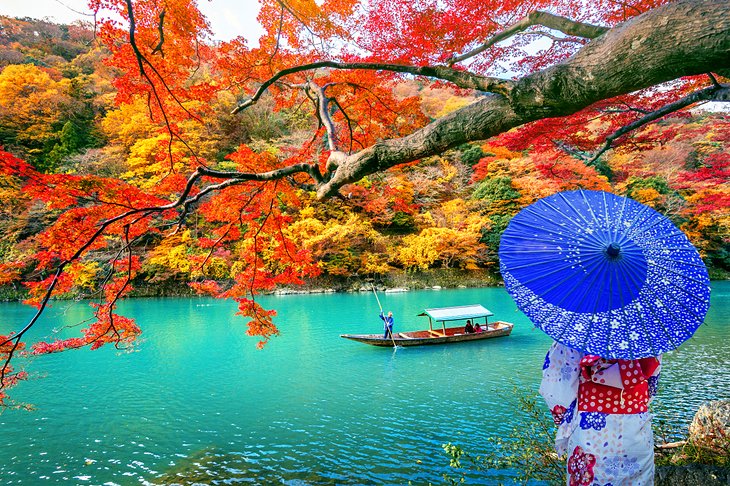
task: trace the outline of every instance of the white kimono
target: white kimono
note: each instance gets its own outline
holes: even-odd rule
[[[654,484],[654,452],[650,413],[636,410],[645,410],[649,399],[655,394],[659,376],[660,365],[658,359],[645,375],[637,361],[609,361],[594,357],[593,366],[586,365],[583,353],[554,342],[546,355],[540,392],[549,407],[558,428],[555,444],[558,454],[567,456],[568,486],[645,486]],[[638,379],[643,382],[643,400],[635,399],[630,391]],[[606,390],[611,392],[613,402],[603,397]],[[582,382],[583,387],[579,406],[579,386]],[[621,409],[614,408],[619,397]],[[624,392],[629,399],[624,400]]]

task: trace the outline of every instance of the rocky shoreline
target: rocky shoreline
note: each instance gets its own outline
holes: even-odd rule
[[[687,440],[670,445],[666,449],[658,448],[655,486],[713,486],[730,485],[730,400],[716,400],[704,403],[696,413],[689,427]]]
[[[438,290],[452,288],[473,288],[502,286],[503,284],[500,278],[492,273],[482,270],[435,269],[417,272],[398,271],[372,277],[364,277],[360,276],[344,277],[329,276],[312,279],[301,286],[289,286],[276,289],[272,293],[277,295],[298,294],[309,294],[347,292],[370,292],[373,287],[380,292],[399,292],[411,290]]]

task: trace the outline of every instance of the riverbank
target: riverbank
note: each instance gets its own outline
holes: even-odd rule
[[[418,272],[396,271],[372,277],[356,276],[337,276],[327,275],[308,280],[302,285],[280,286],[271,293],[280,295],[293,294],[311,294],[349,292],[370,291],[373,285],[380,291],[399,289],[417,290],[428,289],[473,288],[502,286],[503,284],[499,277],[483,269],[472,270],[450,269],[432,269]],[[130,297],[183,297],[197,295],[185,282],[174,280],[153,283],[148,281],[140,280],[133,283],[134,289]],[[26,289],[21,286],[0,286],[0,301],[21,301],[27,297]],[[92,295],[73,294],[62,298],[75,299],[94,298]]]
[[[345,276],[325,275],[305,281],[303,285],[295,285],[281,286],[269,293],[278,295],[297,294],[311,294],[370,291],[373,285],[379,291],[398,289],[417,290],[429,289],[476,288],[504,286],[501,278],[493,273],[484,269],[465,270],[440,268],[420,271],[395,270],[386,274],[369,276]],[[152,282],[142,279],[133,282],[131,297],[187,297],[197,295],[184,280],[169,280]],[[21,285],[0,285],[0,301],[23,301],[27,296],[27,290]],[[94,295],[77,293],[55,298],[60,300],[67,299],[93,299]],[[711,280],[716,281],[729,280],[730,276],[723,274],[719,279],[716,274]]]
[[[435,289],[495,287],[504,285],[500,278],[484,270],[433,269],[419,272],[395,271],[382,275],[378,275],[373,278],[357,276],[351,277],[325,276],[309,280],[303,286],[289,286],[279,288],[273,292],[277,294],[298,293],[351,292],[370,291],[374,287],[380,291],[416,290]]]

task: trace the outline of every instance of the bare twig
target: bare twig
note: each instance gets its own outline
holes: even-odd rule
[[[548,38],[555,42],[566,43],[579,43],[584,42],[577,38],[572,36],[570,37],[560,37],[545,31],[534,31],[529,34],[539,35]]]
[[[542,11],[534,11],[524,18],[500,31],[493,36],[486,42],[478,47],[468,52],[461,55],[451,57],[447,62],[447,66],[452,66],[457,63],[473,57],[488,49],[494,45],[515,35],[533,26],[541,25],[550,29],[560,31],[567,35],[591,39],[598,37],[610,29],[606,27],[575,21],[567,18]]]
[[[730,101],[730,85],[722,85],[718,84],[703,89],[690,94],[672,103],[667,104],[659,109],[649,113],[629,124],[622,127],[607,137],[604,146],[595,153],[585,164],[592,165],[607,151],[612,147],[614,142],[619,138],[636,129],[669,114],[697,103],[714,100],[717,101]]]
[[[159,33],[159,43],[155,46],[151,52],[152,54],[159,53],[164,57],[164,52],[162,51],[162,47],[164,43],[164,19],[166,11],[164,8],[159,15],[158,31]]]
[[[720,88],[722,87],[718,80],[717,79],[714,75],[714,74],[710,72],[711,73],[707,73],[708,77],[710,78],[712,82],[715,87]]]

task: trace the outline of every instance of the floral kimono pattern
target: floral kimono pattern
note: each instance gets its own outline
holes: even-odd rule
[[[558,454],[567,456],[568,486],[639,486],[654,485],[654,455],[651,415],[647,410],[647,405],[655,393],[660,371],[660,361],[657,357],[638,360],[608,360],[595,356],[584,356],[581,352],[554,342],[546,356],[540,392],[547,404],[558,427],[555,444]]]

